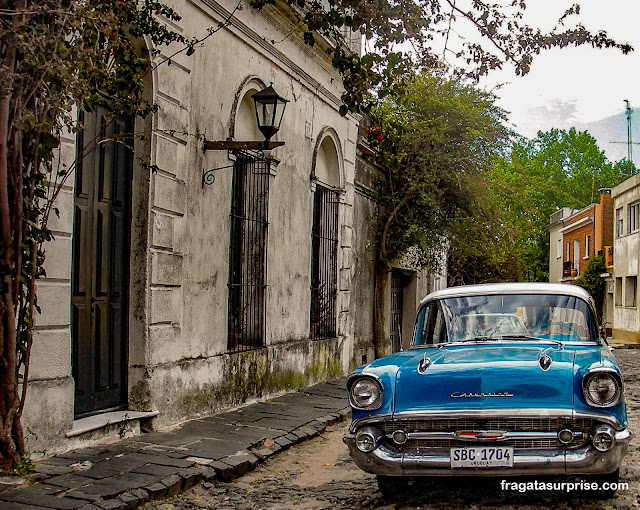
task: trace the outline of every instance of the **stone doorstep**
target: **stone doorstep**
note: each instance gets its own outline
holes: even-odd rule
[[[616,349],[639,349],[640,351],[640,343],[628,343],[613,341],[609,341],[609,344]]]
[[[93,431],[105,428],[110,425],[121,423],[126,423],[132,421],[145,421],[155,417],[159,414],[159,410],[151,411],[116,411],[99,414],[74,421],[71,430],[64,435],[68,438],[75,437]]]

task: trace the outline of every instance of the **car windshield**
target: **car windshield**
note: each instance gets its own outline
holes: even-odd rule
[[[509,294],[507,295],[484,295],[446,298],[428,303],[420,309],[416,326],[414,345],[425,345],[452,342],[485,341],[504,339],[542,340],[557,342],[597,342],[597,327],[590,309],[586,302],[577,297],[564,295],[545,295]]]

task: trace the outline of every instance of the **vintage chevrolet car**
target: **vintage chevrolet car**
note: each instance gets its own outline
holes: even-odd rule
[[[356,464],[366,472],[376,474],[381,492],[388,497],[403,493],[410,477],[440,475],[483,476],[593,474],[614,481],[630,440],[621,372],[596,323],[592,297],[580,287],[564,284],[505,283],[455,287],[432,293],[420,303],[410,349],[374,361],[354,371],[347,380],[353,420],[344,439]]]

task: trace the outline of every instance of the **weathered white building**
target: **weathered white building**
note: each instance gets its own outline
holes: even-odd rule
[[[564,221],[578,211],[568,207],[561,207],[550,216],[550,222],[547,227],[550,234],[549,271],[549,282],[561,282],[565,276],[563,273],[563,266],[565,259],[564,226]]]
[[[47,278],[39,282],[38,293],[42,313],[37,319],[24,424],[36,434],[28,437],[29,450],[53,453],[108,434],[109,427],[137,429],[139,421],[154,419],[154,425],[161,426],[344,374],[353,366],[353,316],[350,312],[353,269],[354,180],[358,116],[340,116],[341,81],[325,51],[328,42],[320,39],[314,48],[303,44],[295,11],[285,1],[259,11],[249,8],[234,12],[235,0],[172,1],[182,20],[170,27],[188,37],[201,37],[230,16],[230,25],[214,34],[188,58],[183,52],[160,64],[175,48],[162,48],[147,84],[147,97],[159,105],[158,113],[148,120],[117,119],[105,133],[126,131],[129,123],[148,137],[136,139],[136,158],[112,142],[91,151],[91,139],[101,130],[101,114],[84,114],[86,129],[79,137],[64,140],[61,157],[69,165],[82,150],[89,152],[61,194],[58,205],[61,215],[50,222],[56,239],[46,247]],[[203,151],[203,140],[260,140],[251,95],[271,85],[289,101],[277,140],[286,142],[263,159],[259,154]],[[215,183],[203,184],[203,170],[230,166],[215,172]],[[355,52],[360,50],[360,35],[349,41]],[[152,173],[137,158],[151,162]]]
[[[640,243],[640,175],[634,175],[612,189],[612,198],[614,202],[614,233],[613,262],[614,284],[610,291],[610,299],[614,304],[613,327],[613,339],[621,341],[635,343],[640,342],[640,307],[638,303],[638,286]]]
[[[159,105],[158,113],[145,120],[119,118],[107,126],[105,135],[135,130],[135,157],[118,144],[92,142],[102,129],[102,113],[84,114],[85,131],[62,141],[60,160],[70,167],[78,154],[86,153],[58,199],[59,216],[49,222],[56,239],[45,247],[47,277],[38,284],[38,300],[43,313],[37,317],[24,422],[30,431],[27,446],[32,452],[50,454],[152,426],[159,427],[343,375],[373,356],[373,285],[369,222],[372,202],[364,187],[355,184],[359,116],[339,114],[342,84],[325,51],[328,42],[320,38],[314,47],[303,44],[295,8],[282,1],[258,11],[249,7],[234,13],[235,0],[176,0],[171,3],[183,20],[168,25],[188,38],[199,37],[228,18],[231,23],[213,35],[189,57],[182,52],[166,60],[176,48],[161,48],[146,84],[147,98]],[[204,141],[263,140],[256,126],[252,94],[271,85],[289,101],[280,130],[273,140],[286,143],[266,155],[203,150]],[[390,309],[389,325],[403,324],[405,346],[411,333],[415,306],[430,284],[413,273],[399,273],[388,293],[406,297]],[[360,51],[360,35],[347,39],[354,52]]]

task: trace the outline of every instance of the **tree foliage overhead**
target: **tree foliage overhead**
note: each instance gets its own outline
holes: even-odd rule
[[[378,196],[378,230],[381,261],[390,264],[412,247],[420,246],[421,256],[416,260],[420,266],[426,266],[441,247],[439,241],[456,231],[455,218],[461,211],[469,212],[474,208],[470,187],[488,167],[493,157],[506,147],[509,133],[504,126],[505,121],[504,112],[493,104],[494,97],[472,86],[436,73],[423,73],[414,78],[403,94],[382,101],[372,114],[380,129],[373,132],[374,161],[388,172],[389,176]]]
[[[371,160],[387,172],[387,179],[381,182],[377,196],[377,211],[375,216],[376,252],[376,354],[383,354],[384,306],[384,290],[391,264],[409,256],[415,268],[433,268],[446,249],[447,239],[461,234],[461,218],[472,215],[475,207],[472,188],[496,155],[506,147],[509,133],[505,126],[504,112],[494,105],[493,96],[459,80],[445,77],[442,73],[423,72],[409,81],[403,93],[383,99],[372,112],[374,127],[369,130],[369,137],[372,148]]]
[[[2,471],[19,466],[25,450],[21,418],[26,396],[34,316],[38,310],[35,283],[43,275],[44,243],[53,237],[46,225],[57,193],[72,169],[64,167],[53,157],[64,129],[74,131],[79,128],[73,115],[75,105],[89,110],[101,106],[114,113],[146,116],[154,107],[143,98],[144,78],[150,67],[149,55],[141,50],[140,38],[146,35],[155,46],[184,40],[183,36],[172,32],[157,18],[180,19],[173,10],[154,0],[121,0],[116,2],[59,0],[7,0],[0,9],[0,377],[0,457]]]
[[[454,70],[455,74],[476,79],[494,69],[501,69],[505,64],[513,67],[517,75],[527,75],[535,56],[547,48],[588,45],[595,48],[618,48],[625,54],[633,49],[627,44],[616,42],[605,31],[590,32],[577,20],[581,8],[576,3],[561,13],[555,27],[548,32],[529,26],[525,23],[526,0],[501,0],[494,2],[473,0],[286,0],[302,8],[304,40],[312,46],[318,33],[337,42],[345,40],[344,27],[363,34],[370,43],[370,50],[361,57],[352,54],[347,47],[339,45],[329,49],[335,67],[341,72],[346,91],[343,97],[346,107],[356,110],[367,104],[369,89],[374,85],[380,95],[395,94],[416,69],[430,69],[444,65]],[[275,4],[277,0],[250,0],[249,4],[260,9],[267,4]]]
[[[497,159],[495,164],[486,175],[486,193],[499,217],[499,222],[487,222],[487,233],[490,226],[509,233],[511,243],[493,245],[494,252],[507,254],[513,268],[519,268],[509,279],[544,281],[548,280],[549,235],[547,227],[551,215],[560,207],[583,208],[592,203],[599,201],[599,189],[616,186],[626,178],[629,166],[625,160],[612,164],[598,147],[594,138],[587,131],[581,132],[573,129],[567,130],[553,129],[547,132],[541,132],[532,140],[522,139],[514,143],[509,157]]]

